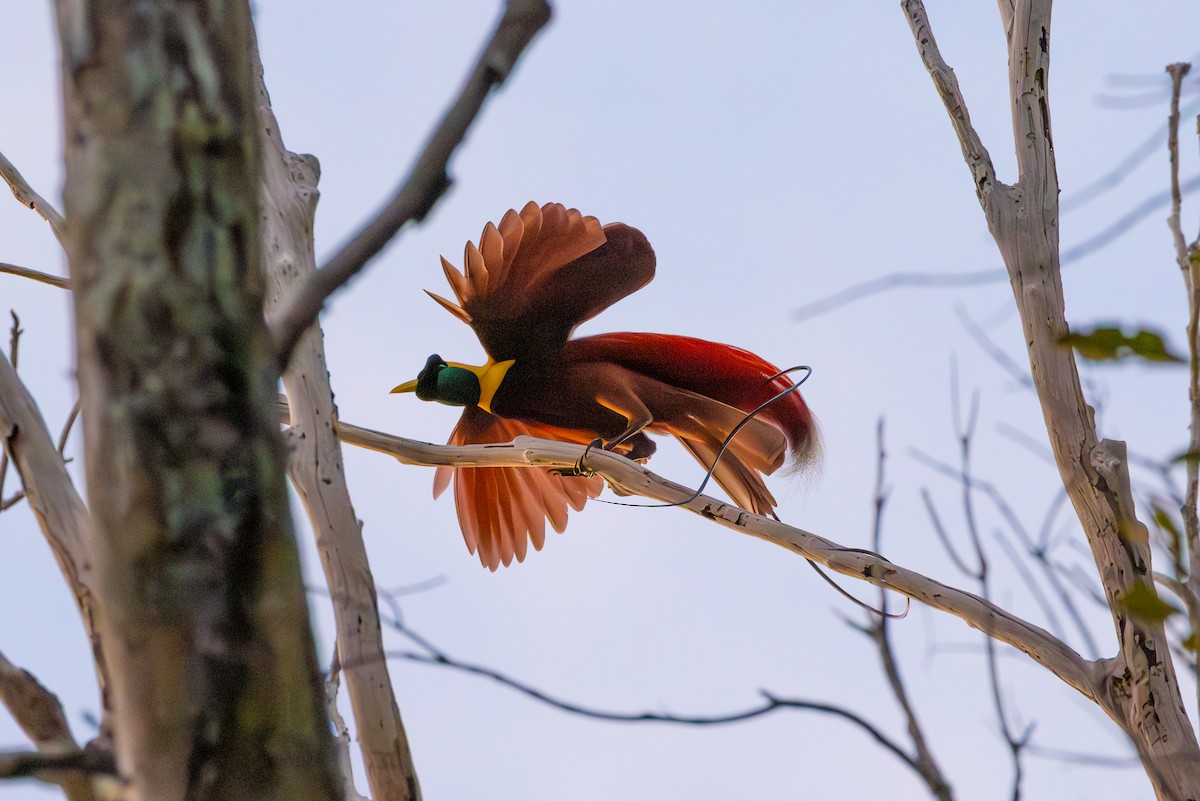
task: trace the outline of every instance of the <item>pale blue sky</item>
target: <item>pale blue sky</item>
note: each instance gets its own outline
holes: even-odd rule
[[[387,394],[434,353],[470,363],[481,359],[473,334],[420,292],[445,290],[437,255],[459,261],[464,243],[511,207],[552,200],[643,229],[659,254],[657,280],[584,328],[683,333],[741,345],[776,363],[814,365],[805,393],[822,424],[827,455],[820,475],[807,481],[772,480],[784,519],[852,547],[868,544],[877,417],[887,416],[891,495],[884,551],[892,560],[961,586],[922,512],[919,489],[929,486],[960,543],[964,535],[956,487],[912,458],[911,447],[953,462],[949,365],[956,358],[963,393],[983,395],[974,460],[980,477],[996,483],[1034,531],[1058,490],[1056,470],[997,431],[1006,425],[1045,441],[1038,404],[971,341],[955,309],[964,308],[1018,364],[1026,356],[1006,283],[965,290],[898,290],[801,323],[791,316],[800,305],[866,279],[898,271],[965,272],[1000,266],[945,113],[919,58],[899,3],[567,2],[476,125],[451,169],[457,183],[423,228],[408,232],[334,302],[323,319],[336,400],[346,421],[440,443],[451,431],[457,411]],[[756,704],[758,691],[845,704],[900,738],[904,729],[869,644],[840,621],[860,615],[791,554],[718,528],[681,511],[591,506],[522,566],[489,574],[464,550],[450,499],[430,500],[432,472],[348,448],[347,473],[380,587],[446,577],[445,585],[404,600],[407,622],[457,658],[494,667],[580,705],[712,715]],[[929,794],[908,770],[845,723],[799,711],[717,729],[600,723],[560,714],[486,680],[398,661],[392,671],[426,798],[565,799],[925,799]],[[317,250],[327,255],[392,190],[465,73],[498,13],[497,2],[262,2],[255,4],[267,79],[287,146],[322,160]],[[1193,3],[1059,3],[1052,32],[1051,104],[1064,197],[1102,175],[1161,125],[1166,113],[1164,65],[1196,54],[1200,9]],[[978,635],[959,622],[918,608],[894,629],[901,661],[932,744],[962,799],[1007,798],[1010,767],[988,701]],[[0,515],[0,651],[58,691],[81,738],[97,702],[85,647],[69,596],[25,505]],[[9,3],[0,62],[0,148],[44,194],[57,199],[62,181],[55,49],[47,4]],[[1106,320],[1157,323],[1182,348],[1185,301],[1160,208],[1116,242],[1065,271],[1069,320],[1080,325]],[[929,2],[935,32],[1004,181],[1014,178],[1003,33],[992,2]],[[1154,458],[1184,449],[1187,415],[1184,373],[1131,366],[1084,370],[1094,385],[1103,432]],[[21,371],[54,429],[72,405],[69,302],[61,291],[0,275],[0,313],[14,307],[24,322]],[[1045,746],[1127,755],[1116,729],[1079,696],[1018,654],[1001,660],[1011,708]],[[1152,798],[1141,773],[1028,760],[1028,798]],[[1062,217],[1063,247],[1085,240],[1167,185],[1165,146],[1110,193]],[[0,197],[0,260],[56,272],[65,269],[60,251],[42,221]],[[1044,623],[995,544],[1002,520],[981,500],[982,529],[1000,578],[996,601]],[[700,469],[674,445],[663,445],[651,468],[684,484],[699,481]],[[49,796],[37,784],[0,784],[0,798],[27,801]],[[313,596],[323,661],[332,647],[324,599]],[[1113,652],[1111,625],[1097,612],[1093,629],[1105,655]],[[9,719],[0,713],[0,750],[24,743]],[[1104,97],[1155,94],[1153,102],[1117,110]],[[1184,136],[1184,176],[1197,173],[1196,140]],[[320,564],[308,546],[307,573],[320,584]],[[1087,566],[1068,543],[1062,558]],[[1195,203],[1183,215],[1194,233]]]

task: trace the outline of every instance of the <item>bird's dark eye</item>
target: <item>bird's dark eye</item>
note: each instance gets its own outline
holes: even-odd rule
[[[439,372],[447,366],[444,360],[436,353],[427,358],[425,366],[419,374],[417,379],[416,394],[418,398],[424,401],[432,401],[439,400],[437,388],[437,377]]]

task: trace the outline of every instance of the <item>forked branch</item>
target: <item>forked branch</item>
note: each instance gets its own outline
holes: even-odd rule
[[[1007,268],[1028,348],[1032,374],[1060,476],[1078,515],[1101,576],[1119,647],[1118,657],[1103,663],[1109,676],[1096,702],[1129,734],[1160,799],[1200,798],[1200,747],[1182,705],[1168,638],[1162,622],[1133,615],[1124,601],[1133,592],[1154,592],[1148,530],[1136,517],[1124,443],[1099,439],[1092,409],[1085,401],[1073,353],[1060,343],[1068,331],[1060,269],[1058,185],[1049,104],[1049,80],[1051,0],[1000,0],[999,7],[1008,46],[1011,112],[1019,180],[1011,185],[997,181],[991,160],[969,118],[963,96],[940,55],[922,0],[904,0],[903,5],[923,60],[950,117],[989,226]]]

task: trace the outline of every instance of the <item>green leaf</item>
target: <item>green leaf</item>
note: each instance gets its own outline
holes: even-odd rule
[[[1198,641],[1196,632],[1192,631],[1188,636],[1188,637],[1183,640],[1182,645],[1186,650],[1193,652],[1197,650]]]
[[[1167,536],[1167,548],[1172,558],[1176,577],[1180,578],[1185,574],[1184,558],[1183,535],[1171,514],[1154,502],[1151,503],[1152,520],[1156,527]]]
[[[1191,464],[1200,461],[1200,452],[1188,450],[1190,451],[1184,451],[1176,455],[1169,460],[1169,464]]]
[[[1145,583],[1139,583],[1122,598],[1117,600],[1117,604],[1138,619],[1151,623],[1160,623],[1171,615],[1180,613],[1179,609],[1162,600],[1152,585]]]
[[[1154,362],[1183,363],[1184,359],[1170,351],[1161,335],[1148,329],[1139,329],[1128,335],[1121,328],[1114,326],[1101,326],[1088,331],[1067,334],[1059,338],[1060,345],[1074,348],[1082,357],[1096,361],[1113,361],[1134,357]]]
[[[1182,538],[1180,531],[1169,513],[1155,504],[1152,504],[1153,518],[1156,525],[1165,532],[1169,534],[1173,542],[1177,544],[1181,542]]]

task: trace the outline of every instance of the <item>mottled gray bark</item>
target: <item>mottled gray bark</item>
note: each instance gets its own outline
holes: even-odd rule
[[[273,407],[276,376],[262,314],[253,80],[248,61],[249,8],[245,1],[58,0],[65,109],[67,247],[74,293],[93,549],[111,697],[115,755],[133,799],[332,799],[340,796],[285,488],[285,453]]]

